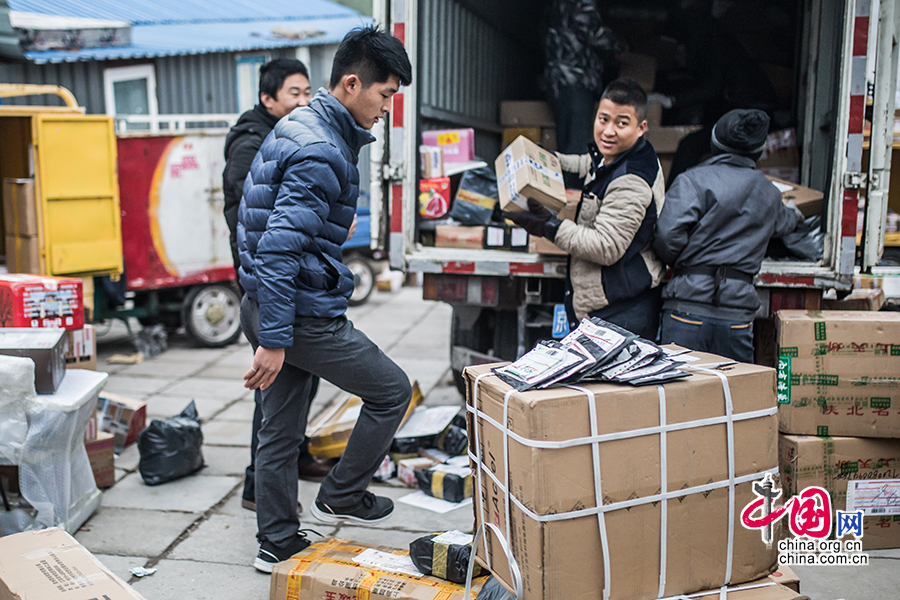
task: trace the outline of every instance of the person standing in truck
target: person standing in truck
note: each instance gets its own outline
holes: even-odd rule
[[[674,277],[664,287],[661,342],[678,344],[694,350],[707,351],[744,362],[753,362],[753,319],[761,303],[753,281],[761,266],[769,240],[793,231],[803,215],[791,204],[783,204],[781,192],[755,168],[768,134],[769,118],[764,111],[736,109],[728,112],[716,122],[711,135],[712,158],[678,176],[667,193],[664,207],[657,221],[653,247],[661,258],[674,269]]]
[[[529,199],[530,213],[503,212],[503,216],[518,224],[532,234],[545,237],[570,255],[567,283],[566,305],[570,323],[595,315],[650,340],[657,338],[660,304],[660,286],[665,268],[650,246],[654,225],[664,200],[664,176],[655,151],[643,135],[646,130],[647,95],[633,79],[623,78],[614,81],[604,90],[594,122],[593,139],[586,155],[569,155],[558,153],[563,170],[577,174],[584,182],[575,221],[560,220],[534,201]]]

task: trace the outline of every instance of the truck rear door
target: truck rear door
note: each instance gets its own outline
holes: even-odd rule
[[[116,159],[116,142],[112,119],[106,116],[57,115],[49,114],[36,114],[32,121],[32,130],[36,192],[41,220],[45,272],[51,275],[102,274],[118,274],[122,272],[122,245]]]

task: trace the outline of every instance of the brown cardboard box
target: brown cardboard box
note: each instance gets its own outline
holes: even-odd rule
[[[114,454],[114,436],[106,432],[99,432],[94,440],[84,442],[97,488],[107,488],[115,485]]]
[[[365,598],[392,598],[396,600],[464,600],[464,586],[431,576],[407,574],[383,570],[371,565],[356,562],[365,551],[369,556],[377,551],[402,560],[415,569],[408,557],[409,551],[331,538],[315,543],[289,559],[275,565],[272,573],[269,600],[331,600]],[[473,599],[487,578],[482,577],[472,582]],[[382,557],[374,555],[376,561]]]
[[[501,101],[500,106],[500,124],[505,127],[555,127],[555,121],[549,106],[545,101]]]
[[[95,331],[93,325],[85,325],[81,330],[66,331],[67,343],[68,348],[65,355],[66,369],[79,369],[96,370],[96,364],[97,356]]]
[[[63,529],[51,528],[42,530],[18,533],[0,538],[0,600],[24,600],[29,599],[52,600],[144,600],[143,596],[113,573]]]
[[[498,182],[498,190],[501,209],[522,212],[527,211],[527,198],[532,198],[553,211],[558,211],[566,205],[566,193],[559,160],[555,153],[545,150],[526,138],[519,136],[495,159],[495,166]]]
[[[782,310],[776,314],[776,336],[778,348],[779,389],[779,429],[784,433],[827,436],[900,437],[900,313],[855,311],[816,311]]]
[[[769,576],[769,579],[782,586],[787,587],[798,593],[800,592],[800,583],[799,578],[790,567],[783,565],[779,565],[776,571]]]
[[[529,236],[528,247],[528,252],[536,254],[553,255],[565,256],[567,253],[545,238],[538,236]],[[567,219],[571,221],[575,221],[577,212],[577,208],[581,198],[581,191],[567,189],[566,192],[567,201],[566,206],[557,213],[557,217],[563,220]]]
[[[137,440],[138,436],[146,425],[146,403],[123,396],[109,392],[103,391],[98,398],[97,409],[102,415],[101,430],[114,434],[116,450],[120,450]]]
[[[757,162],[757,168],[765,175],[779,178],[787,181],[796,183],[799,182],[799,174],[800,160],[799,151],[796,146],[787,146],[769,153]]]
[[[491,365],[467,367],[467,403],[486,413],[495,423],[507,423],[515,437],[507,437],[484,418],[469,416],[470,453],[481,453],[474,512],[479,526],[483,515],[503,533],[507,526],[506,497],[498,483],[508,481],[516,498],[529,512],[511,501],[511,550],[522,574],[525,600],[592,599],[600,597],[607,581],[610,600],[657,598],[660,590],[661,523],[665,523],[666,565],[664,597],[721,586],[725,578],[728,534],[733,533],[731,584],[764,578],[775,566],[775,549],[767,549],[758,532],[745,529],[740,523],[740,510],[755,499],[750,482],[777,468],[777,423],[775,413],[775,370],[751,364],[732,364],[718,370],[729,386],[735,421],[733,428],[734,477],[748,479],[734,487],[733,520],[729,521],[728,450],[723,383],[715,373],[695,372],[691,377],[664,385],[664,414],[657,386],[635,387],[610,384],[586,384],[597,410],[596,435],[624,436],[598,442],[596,449],[584,444],[563,448],[533,448],[517,440],[524,438],[549,443],[589,438],[592,434],[588,395],[583,391],[565,387],[519,393],[491,374],[472,385],[481,374],[490,373]],[[531,515],[557,515],[597,507],[596,494],[601,493],[610,570],[604,574],[604,554],[597,514],[543,522]],[[488,529],[488,543],[494,575],[510,585],[508,561],[493,531]],[[661,420],[670,426],[715,417],[724,422],[666,432],[664,445],[657,429]],[[721,363],[725,358],[693,352],[694,365]],[[666,477],[660,477],[661,447],[666,449]],[[601,481],[594,482],[594,456],[598,456]],[[664,488],[671,494],[665,502],[655,500]],[[483,544],[478,547],[479,563],[486,565]],[[677,495],[673,492],[692,488],[694,492]]]
[[[505,147],[511,144],[514,140],[520,136],[525,137],[536,144],[540,145],[542,140],[542,129],[539,127],[515,127],[511,128],[504,128],[502,132],[502,146]]]
[[[797,589],[777,583],[776,578],[771,577],[728,588],[724,597],[728,600],[809,600],[808,596],[802,595]],[[690,594],[690,600],[719,600],[721,588]]]
[[[53,394],[57,389],[65,376],[66,330],[51,328],[11,328],[0,328],[0,355],[14,356],[30,358],[35,364],[35,389],[38,394]]]
[[[39,232],[38,228],[37,209],[33,179],[24,179],[4,178],[2,196],[3,206],[4,233],[8,236],[38,236]]]
[[[796,206],[803,214],[806,217],[814,216],[821,213],[822,209],[824,194],[819,191],[793,183],[789,181],[772,176],[766,175],[768,179],[774,183],[782,192],[782,196],[783,202],[793,201]]]
[[[875,288],[871,289],[855,289],[848,295],[840,299],[835,299],[823,298],[822,303],[823,309],[830,310],[839,310],[844,311],[848,310],[879,311],[885,302],[885,294],[882,288]]]
[[[465,226],[439,225],[435,227],[435,246],[440,247],[470,249],[482,249],[484,244],[485,226]]]
[[[443,152],[441,148],[436,146],[423,146],[419,147],[420,156],[421,174],[421,179],[430,179],[439,178],[444,176],[444,169]]]
[[[616,56],[620,66],[619,73],[619,77],[629,77],[635,80],[643,89],[647,93],[654,91],[657,66],[657,60],[652,56],[628,52],[622,52]]]
[[[847,490],[849,481],[895,479],[900,478],[900,440],[841,437],[826,438],[810,436],[779,434],[779,459],[784,496],[781,503],[809,486],[823,487],[830,493],[833,510],[847,510]],[[900,547],[900,515],[864,516],[863,521],[863,549],[868,550]]]
[[[645,139],[649,141],[658,155],[669,154],[674,154],[681,139],[687,135],[702,128],[699,126],[692,126],[670,126],[664,127],[648,128],[644,135]]]
[[[309,453],[320,458],[338,458],[343,454],[350,436],[355,426],[362,402],[358,396],[347,394],[333,401],[313,422],[308,425],[306,434],[309,439]],[[412,397],[400,426],[405,423],[423,398],[418,382],[412,381]]]
[[[11,273],[20,273],[41,274],[40,253],[40,245],[38,236],[12,236],[7,234],[5,238],[5,246],[7,270]]]

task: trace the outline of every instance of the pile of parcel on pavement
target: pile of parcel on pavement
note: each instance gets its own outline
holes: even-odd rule
[[[80,278],[61,278],[24,274],[0,274],[0,439],[0,532],[5,535],[22,531],[56,526],[75,531],[100,504],[99,488],[114,484],[112,436],[100,433],[95,414],[99,395],[108,375],[96,371],[96,344],[93,327],[85,322],[83,283]]]
[[[477,531],[485,537],[476,543],[476,560],[504,585],[525,600],[580,599],[640,600],[713,590],[754,582],[751,590],[728,592],[728,598],[796,598],[800,595],[765,579],[776,565],[776,547],[768,548],[758,532],[741,526],[741,509],[755,499],[752,484],[777,471],[777,424],[774,369],[701,353],[661,348],[596,319],[582,324],[563,345],[567,353],[577,340],[580,366],[560,366],[569,359],[539,348],[542,360],[518,361],[512,365],[483,365],[467,367],[467,419],[476,490],[474,508]],[[537,376],[541,362],[554,372],[551,378]]]
[[[900,312],[781,310],[776,317],[778,356],[778,407],[780,463],[785,500],[810,486],[820,486],[830,493],[833,510],[864,511],[862,545],[864,550],[900,547],[900,509],[889,501],[900,493]]]

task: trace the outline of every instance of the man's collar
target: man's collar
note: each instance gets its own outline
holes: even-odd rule
[[[358,125],[344,105],[324,88],[320,88],[308,106],[336,129],[345,141],[357,152],[363,146],[374,141],[374,136],[368,131]]]

